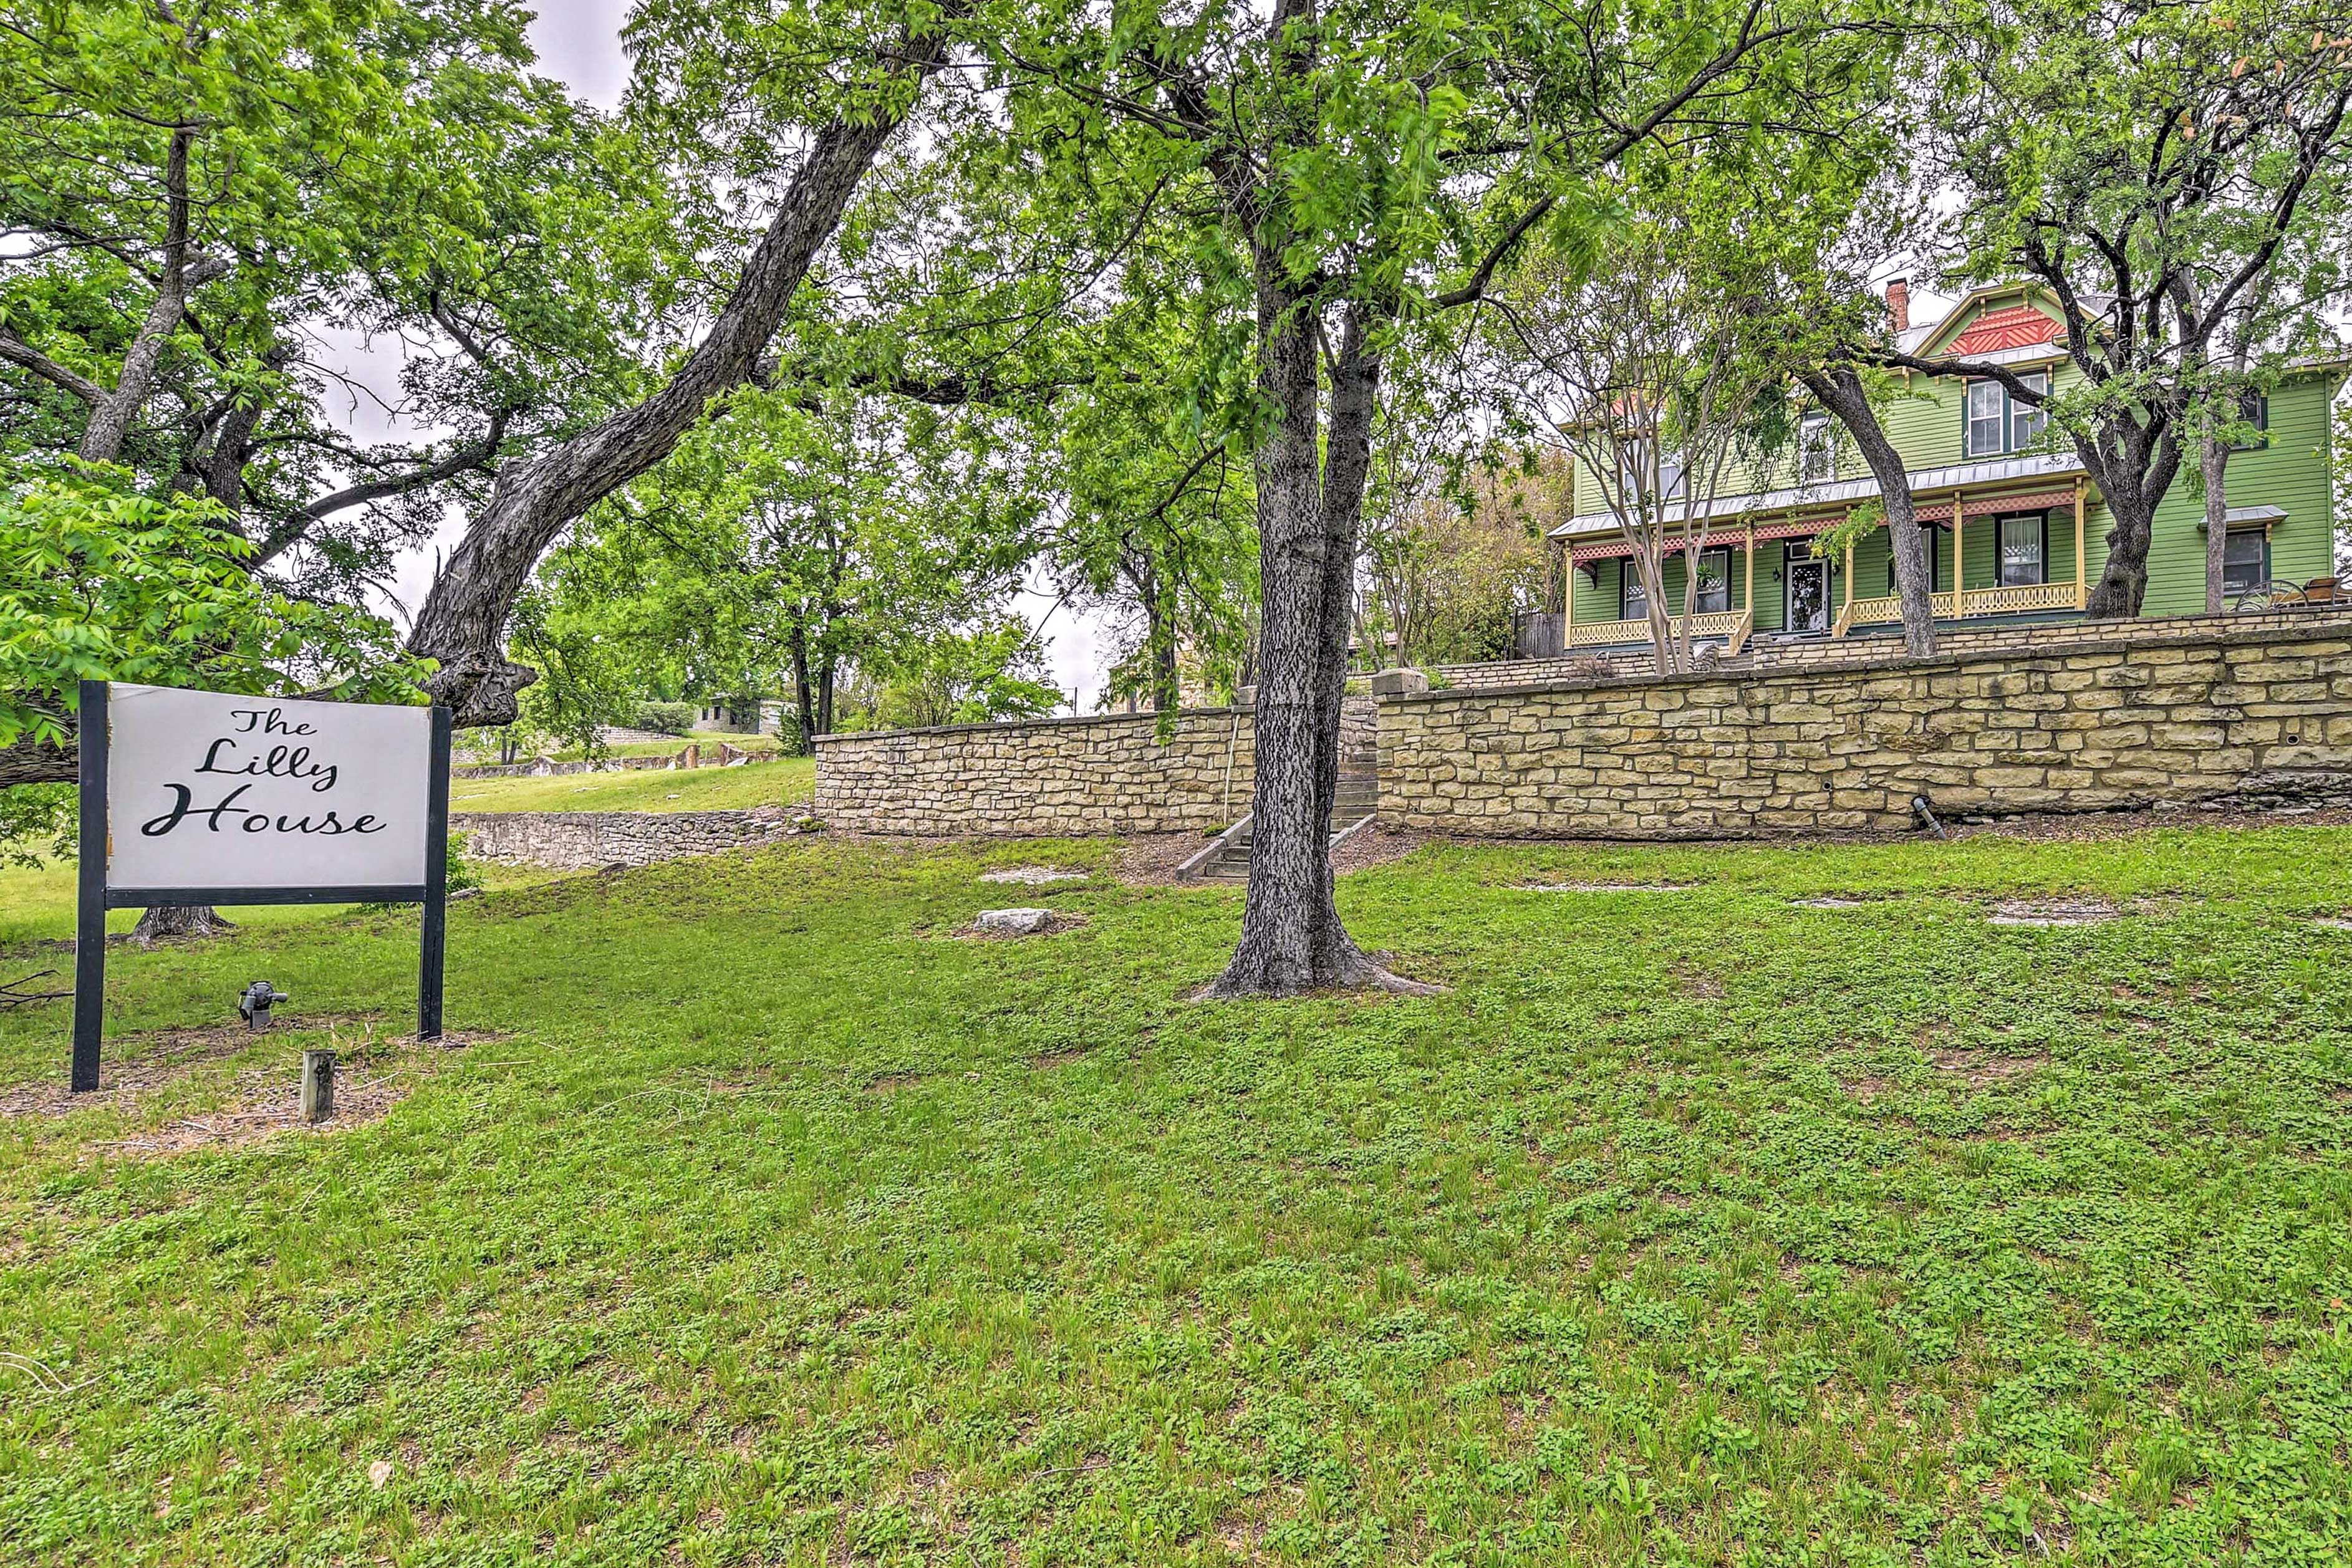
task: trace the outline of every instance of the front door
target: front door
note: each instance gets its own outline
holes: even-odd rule
[[[1818,632],[1829,629],[1829,595],[1826,560],[1819,557],[1790,557],[1785,565],[1786,600],[1786,630],[1792,632]]]

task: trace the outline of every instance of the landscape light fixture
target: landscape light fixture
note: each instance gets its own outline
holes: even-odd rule
[[[274,1004],[289,1000],[288,994],[276,991],[268,980],[259,980],[249,985],[240,997],[237,1005],[238,1013],[247,1023],[249,1028],[256,1030],[266,1030],[268,1026],[270,1009]]]

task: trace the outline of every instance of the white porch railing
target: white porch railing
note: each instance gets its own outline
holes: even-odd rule
[[[1736,655],[1743,650],[1753,630],[1752,612],[1745,610],[1698,613],[1691,617],[1690,632],[1694,642],[1721,639],[1726,655]],[[1570,649],[1631,643],[1647,643],[1651,638],[1651,624],[1647,618],[1576,624],[1567,628],[1566,646]]]
[[[1969,589],[1959,596],[1949,590],[1931,594],[1932,614],[1941,621],[1982,616],[2083,608],[2084,586],[2072,581]],[[1843,637],[1853,626],[1899,622],[1902,618],[1900,598],[1889,595],[1853,601],[1842,607],[1832,628],[1832,636]]]

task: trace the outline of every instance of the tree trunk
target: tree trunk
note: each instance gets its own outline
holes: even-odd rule
[[[156,906],[146,909],[134,928],[131,938],[142,946],[151,946],[158,940],[216,936],[236,927],[210,906]]]
[[[813,700],[805,624],[795,623],[791,641],[791,658],[795,696],[799,755],[813,755],[814,751],[815,718]]]
[[[1885,433],[1855,368],[1843,364],[1802,377],[1808,391],[1845,426],[1878,484],[1889,532],[1907,653],[1914,657],[1931,657],[1937,650],[1932,596],[1933,560],[1930,538],[1918,526],[1904,462]]]
[[[2226,444],[2209,434],[2200,439],[2200,465],[2204,494],[2203,503],[2207,534],[2205,551],[2205,610],[2208,614],[2220,613],[2224,608],[2227,537],[2226,469],[2229,453]]]
[[[1262,584],[1250,878],[1241,941],[1212,995],[1286,995],[1343,985],[1421,989],[1387,973],[1357,949],[1336,912],[1327,841],[1338,776],[1339,710],[1344,690],[1351,580],[1380,365],[1364,337],[1369,322],[1353,308],[1334,365],[1328,465],[1318,473],[1321,439],[1316,320],[1281,283],[1279,257],[1261,247],[1258,258],[1259,387],[1278,415],[1256,458]]]
[[[504,657],[505,627],[512,604],[546,547],[593,502],[664,460],[712,400],[747,382],[814,255],[834,231],[846,203],[905,112],[877,105],[857,121],[835,120],[820,131],[711,329],[667,383],[646,400],[574,436],[541,458],[500,471],[484,512],[476,519],[430,591],[408,641],[411,651],[440,661],[427,686],[464,727],[511,722],[517,711],[516,694],[535,676]],[[944,57],[945,36],[935,28],[899,46],[900,68],[921,79]]]
[[[2139,614],[2147,585],[2147,560],[2152,538],[2152,507],[2146,504],[2136,482],[2112,488],[2103,482],[2100,488],[2113,524],[2107,537],[2109,554],[2098,579],[2088,591],[2084,612],[2089,619],[2126,619]]]

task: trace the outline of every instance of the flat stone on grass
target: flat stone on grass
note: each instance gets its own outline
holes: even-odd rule
[[[982,873],[979,880],[984,883],[1039,886],[1068,882],[1081,882],[1087,879],[1088,873],[1083,871],[1050,867],[1023,866],[992,870]]]
[[[1790,901],[1792,907],[1829,911],[1849,911],[1865,908],[1870,901],[1830,895],[1797,899]]]
[[[977,934],[1001,936],[1023,936],[1045,934],[1052,929],[1055,913],[1050,909],[1034,907],[1015,907],[981,911],[973,921],[972,929]]]

